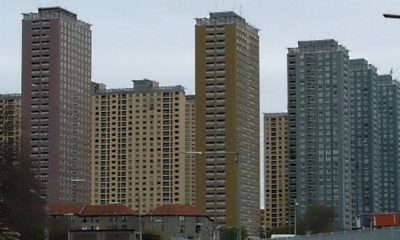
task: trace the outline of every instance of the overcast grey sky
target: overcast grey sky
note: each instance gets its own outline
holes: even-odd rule
[[[399,54],[400,44],[400,20],[382,18],[382,12],[400,13],[400,0],[240,0],[117,0],[113,1],[91,0],[43,0],[39,1],[29,0],[20,1],[12,0],[0,0],[0,75],[1,93],[20,92],[21,21],[23,12],[37,12],[37,7],[61,6],[77,14],[79,19],[92,24],[93,40],[93,66],[92,71],[93,81],[106,83],[109,88],[131,87],[131,79],[147,78],[159,81],[161,85],[172,85],[179,84],[185,86],[187,93],[194,93],[194,18],[207,17],[209,12],[233,10],[240,14],[250,23],[260,29],[261,112],[286,111],[286,47],[297,47],[297,40],[305,40],[333,38],[350,50],[351,58],[365,58],[378,68],[379,73],[387,73],[392,69],[400,68]],[[400,70],[392,75],[400,76]]]

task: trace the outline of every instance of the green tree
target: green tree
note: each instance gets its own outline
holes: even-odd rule
[[[16,149],[12,142],[0,142],[0,222],[1,222],[7,225],[13,230],[19,232],[22,240],[26,239],[29,240],[43,239],[43,232],[44,212],[43,203],[35,189],[38,189],[34,178],[28,163],[21,160],[15,150]]]
[[[323,205],[317,205],[307,208],[305,214],[298,219],[299,225],[299,233],[312,233],[312,234],[328,232],[332,232],[333,228],[334,214],[334,210],[332,207],[328,207]]]
[[[235,228],[229,227],[231,228],[226,228],[222,230],[221,240],[234,240],[238,239],[235,237],[237,236],[236,234],[238,233],[237,228]],[[242,228],[240,232],[241,232],[241,239],[243,240],[247,238],[248,237],[248,233],[246,228]]]

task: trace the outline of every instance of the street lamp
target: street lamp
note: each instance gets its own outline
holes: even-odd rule
[[[240,165],[239,152],[235,151],[229,152],[231,151],[214,151],[210,152],[206,151],[207,152],[197,151],[189,151],[183,153],[185,154],[200,155],[210,155],[223,154],[225,155],[230,154],[234,154],[235,156],[235,162],[236,180],[235,184],[236,192],[235,197],[236,203],[235,201],[236,207],[236,239],[239,240],[241,239],[241,229],[240,224],[241,226],[240,219],[241,218],[240,211]]]
[[[296,237],[297,231],[297,208],[298,204],[295,200],[294,205],[294,234]]]
[[[45,206],[45,227],[44,231],[45,235],[45,240],[49,240],[50,239],[49,234],[50,236],[49,225],[49,201],[48,203],[49,195],[49,184],[56,182],[64,181],[71,182],[86,182],[86,180],[82,179],[70,179],[66,180],[58,179],[54,179],[52,180],[48,180],[46,183],[46,187]]]
[[[224,225],[217,225],[219,226],[214,226],[213,231],[213,235],[212,233],[213,237],[212,235],[212,240],[215,240],[220,239],[220,234],[221,228],[224,228]]]

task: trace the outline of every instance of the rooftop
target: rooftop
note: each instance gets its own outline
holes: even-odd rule
[[[341,45],[339,45],[337,41],[333,39],[323,39],[321,40],[300,41],[298,41],[298,47],[296,48],[288,48],[288,52],[291,53],[298,53],[302,52],[307,53],[313,52],[311,53],[320,52],[337,52],[341,51],[347,53],[349,53],[347,49]]]
[[[368,61],[362,58],[357,58],[359,59],[350,59],[349,64],[350,64],[351,70],[371,70],[376,72],[377,70],[378,69],[374,66],[368,63]]]
[[[173,92],[180,92],[184,93],[185,91],[184,87],[180,85],[172,86],[159,86],[159,82],[147,79],[143,79],[141,80],[132,80],[133,84],[134,84],[133,88],[108,89],[104,88],[98,88],[96,92],[95,90],[95,95],[112,94],[126,94],[147,93],[152,93]]]
[[[88,28],[90,28],[90,24],[87,23],[83,21],[77,19],[77,14],[76,14],[65,9],[57,6],[53,7],[38,8],[38,13],[23,13],[23,20],[35,21],[40,20],[58,19],[62,19],[75,22]]]
[[[85,207],[87,205],[84,203],[72,203],[64,204],[66,203],[62,203],[58,204],[53,204],[49,205],[49,214],[52,215],[65,215],[70,214],[79,215]]]
[[[21,99],[21,94],[17,93],[19,94],[15,93],[17,94],[0,94],[0,99]]]
[[[286,112],[281,112],[277,113],[264,113],[264,116],[267,117],[287,117],[288,115],[288,113]]]
[[[248,30],[257,32],[260,30],[246,22],[244,18],[232,11],[226,11],[224,12],[211,12],[209,18],[196,18],[196,25],[201,26],[207,25],[222,24],[235,24],[243,26],[247,28]]]
[[[81,214],[83,216],[134,216],[138,215],[138,212],[124,205],[120,204],[110,204],[106,205],[88,205],[86,206]]]
[[[49,215],[67,215],[90,216],[133,216],[138,215],[138,212],[127,207],[127,206],[120,204],[95,205],[91,205],[83,203],[62,203],[56,204],[49,205]]]

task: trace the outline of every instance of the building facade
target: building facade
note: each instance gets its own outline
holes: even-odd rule
[[[91,200],[92,204],[106,204],[112,202],[124,204],[131,208],[139,209],[143,212],[147,212],[161,205],[175,203],[184,204],[185,200],[185,99],[184,88],[180,86],[160,87],[157,82],[145,79],[143,80],[134,80],[134,87],[126,89],[100,89],[92,96],[92,179]]]
[[[0,95],[0,145],[1,143],[0,161],[2,161],[4,156],[12,156],[15,158],[12,160],[17,160],[20,155],[21,133],[21,98],[20,94],[6,94],[4,95]]]
[[[59,7],[52,8],[39,8],[38,13],[24,13],[22,23],[22,150],[23,158],[30,161],[35,175],[40,180],[40,193],[43,199],[50,201],[88,201],[90,194],[90,103],[91,57],[91,35],[90,24],[84,22],[77,19],[77,15]]]
[[[379,154],[380,163],[377,163],[379,180],[376,187],[377,191],[375,202],[378,204],[378,208],[375,212],[400,212],[400,176],[400,159],[399,155],[400,147],[400,130],[399,126],[400,120],[400,83],[397,81],[392,79],[392,75],[380,75],[378,78],[378,86],[377,103],[379,111],[379,141],[381,148]]]
[[[365,213],[379,212],[379,204],[378,197],[380,177],[379,170],[379,154],[381,146],[379,142],[379,113],[377,93],[377,82],[378,76],[376,68],[370,64],[364,59],[352,59],[349,63],[349,85],[350,97],[351,151],[352,179],[352,187],[353,217]],[[353,225],[356,218],[353,218]]]
[[[288,97],[289,175],[290,221],[293,222],[295,213],[304,214],[307,208],[314,205],[323,205],[333,208],[335,213],[335,229],[350,229],[352,217],[350,147],[350,121],[349,84],[348,75],[349,63],[348,50],[333,40],[316,40],[314,41],[298,41],[298,48],[289,48],[287,56],[288,66]]]
[[[350,61],[350,66],[349,77],[350,81],[351,141],[351,156],[352,170],[353,216],[359,216],[363,214],[395,212],[400,210],[399,205],[399,189],[398,187],[399,177],[398,178],[400,162],[398,153],[400,148],[399,133],[399,117],[398,113],[400,109],[399,84],[396,80],[393,80],[391,75],[382,75],[378,76],[376,68],[363,59],[355,59]],[[353,227],[357,223],[353,219]]]
[[[246,22],[245,19],[233,12],[218,12],[210,14],[209,18],[196,18],[195,37],[196,125],[196,151],[200,153],[196,155],[196,206],[207,211],[217,225],[229,227],[247,227],[251,235],[257,234],[259,227],[259,136],[259,43],[258,30]]]
[[[66,239],[71,240],[100,239],[104,240],[121,239],[132,240],[139,239],[139,216],[138,212],[131,209],[124,205],[120,204],[92,205],[85,203],[72,203],[67,204],[63,203],[58,203],[49,205],[49,239],[51,240]]]
[[[185,200],[185,204],[195,206],[195,155],[189,153],[195,151],[195,95],[187,95],[185,103],[185,174],[186,178],[185,183],[185,194],[186,198]]]
[[[288,226],[289,201],[288,188],[288,141],[287,132],[288,122],[287,113],[266,113],[264,116],[264,167],[264,200],[265,228],[267,231],[273,228]]]
[[[206,212],[189,205],[175,204],[167,204],[154,209],[143,217],[144,233],[151,234],[159,236],[161,240],[174,239],[219,239],[213,236],[218,236],[215,231],[213,223]]]

